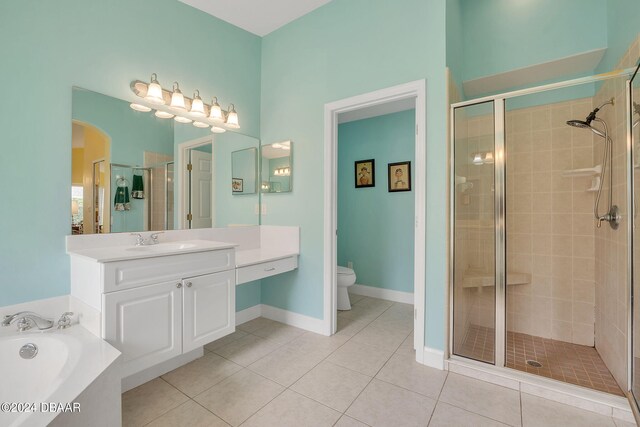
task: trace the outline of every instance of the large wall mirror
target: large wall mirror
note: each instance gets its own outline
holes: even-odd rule
[[[214,134],[207,130],[132,110],[129,106],[129,102],[79,88],[73,88],[71,200],[72,234],[85,234],[150,231],[192,228],[222,227],[259,224],[259,194],[257,188],[259,139],[233,132]],[[243,183],[244,197],[234,197],[234,175],[237,162],[235,152],[254,152],[253,165],[248,160],[249,156],[241,156],[243,172],[248,178],[253,167],[253,188],[249,179]]]

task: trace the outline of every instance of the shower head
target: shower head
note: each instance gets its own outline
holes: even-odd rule
[[[607,105],[614,105],[614,98],[611,99],[595,108],[593,111],[591,111],[584,121],[580,120],[570,120],[566,122],[569,126],[586,129],[591,129],[593,133],[604,138],[605,134],[601,131],[591,126],[592,121],[599,121],[597,114],[600,110],[602,108]]]
[[[585,121],[579,120],[570,120],[566,122],[568,124],[567,125],[578,128],[591,128],[590,124]]]

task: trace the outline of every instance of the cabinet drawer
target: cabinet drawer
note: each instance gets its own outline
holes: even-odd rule
[[[287,258],[266,262],[238,268],[236,270],[236,283],[240,284],[279,274],[296,269],[298,265],[298,256],[293,256]]]
[[[108,263],[103,264],[103,273],[104,293],[127,289],[172,280],[179,280],[184,277],[190,277],[233,269],[235,264],[235,253],[233,249],[222,250],[192,253]]]

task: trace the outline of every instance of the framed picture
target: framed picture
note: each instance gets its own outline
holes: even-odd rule
[[[232,192],[235,193],[242,193],[243,191],[243,179],[237,178],[232,178]]]
[[[392,192],[411,191],[411,162],[409,161],[393,163],[388,164],[388,191]]]
[[[355,188],[375,187],[375,161],[376,160],[372,159],[367,160],[355,161]]]

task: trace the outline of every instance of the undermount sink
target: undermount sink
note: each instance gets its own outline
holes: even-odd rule
[[[172,243],[161,243],[153,245],[137,246],[126,249],[130,251],[155,252],[168,252],[184,250],[190,249],[196,247],[195,243],[176,242]]]

